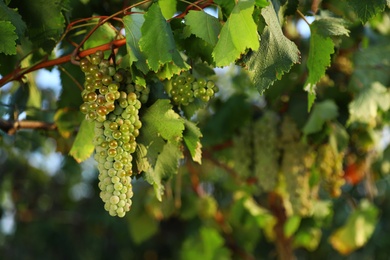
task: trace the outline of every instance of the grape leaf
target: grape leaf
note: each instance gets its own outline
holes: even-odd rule
[[[84,115],[77,110],[66,108],[62,108],[57,110],[54,116],[54,121],[61,136],[65,138],[69,138],[75,129],[76,126],[79,126],[82,121],[84,117]]]
[[[163,16],[167,19],[171,19],[176,12],[176,10],[177,0],[159,0],[158,3],[161,9]]]
[[[325,75],[326,69],[330,66],[331,60],[331,56],[334,52],[334,46],[333,42],[331,38],[325,38],[319,35],[314,31],[312,31],[310,39],[309,55],[307,61],[308,73],[308,77],[304,85],[304,89],[308,92],[308,110],[309,112],[314,102],[315,96],[315,87],[318,81]]]
[[[320,131],[326,121],[331,120],[337,117],[338,115],[338,108],[336,104],[335,104],[333,100],[326,100],[321,102],[320,102],[315,105],[311,114],[308,120],[303,129],[303,134],[308,135]]]
[[[384,11],[384,10],[386,6],[386,0],[349,0],[348,3],[352,8],[357,15],[360,20],[361,20],[363,24],[380,12]]]
[[[69,154],[79,163],[89,158],[93,152],[94,150],[93,140],[94,136],[94,122],[86,121],[88,120],[83,120],[81,124],[77,135],[70,151]]]
[[[29,38],[33,43],[35,47],[42,48],[47,52],[51,52],[55,46],[61,35],[65,26],[65,19],[63,14],[71,10],[65,5],[66,1],[51,1],[41,0],[29,1],[25,0],[23,1],[17,1],[11,2],[18,8],[19,12],[25,21],[28,28],[28,34]]]
[[[18,38],[17,34],[15,32],[16,27],[10,22],[6,21],[0,21],[0,33],[1,37],[0,46],[0,53],[4,53],[7,55],[15,55],[16,53],[16,41]]]
[[[349,123],[356,122],[370,123],[375,121],[379,109],[383,111],[388,111],[390,107],[390,93],[388,89],[379,82],[375,82],[369,87],[363,88],[357,95],[353,101],[349,105],[349,110],[350,114]]]
[[[386,41],[382,44],[371,46],[359,51],[355,54],[354,61],[354,70],[350,82],[349,87],[354,91],[359,92],[363,88],[369,88],[373,82],[377,81],[385,85],[387,85],[390,78],[390,73],[388,73],[390,66],[390,46],[389,41]]]
[[[346,23],[344,19],[332,17],[319,17],[321,18],[316,18],[316,19],[310,26],[311,32],[315,32],[324,37],[335,36],[347,35],[348,36],[350,31],[345,27]]]
[[[141,28],[145,20],[143,14],[133,14],[124,17],[123,20],[125,28],[126,36],[127,50],[129,54],[129,64],[130,66],[134,63],[139,70],[146,74],[149,70],[146,62],[146,57],[141,51],[139,47],[138,43],[142,35]]]
[[[184,30],[200,38],[214,46],[217,43],[219,34],[221,29],[221,25],[218,19],[210,15],[203,11],[195,11],[191,10],[185,17],[186,26]]]
[[[158,4],[153,4],[144,16],[145,20],[141,28],[142,35],[139,41],[140,50],[143,52],[147,60],[148,67],[156,72],[163,65],[169,62],[173,62],[179,67],[183,69],[188,69],[189,65],[185,63],[175,45],[175,41],[173,35],[170,25],[166,21],[162,14]]]
[[[144,136],[148,139],[156,137],[156,136],[160,136],[169,142],[176,143],[181,140],[183,135],[184,125],[184,120],[176,112],[172,110],[172,106],[168,99],[158,99],[152,106],[147,109],[145,113],[142,117],[143,121],[143,130]]]
[[[59,98],[57,102],[57,107],[60,108],[66,107],[77,108],[83,103],[82,99],[81,94],[74,94],[76,93],[80,93],[79,87],[82,87],[82,83],[74,81],[77,79],[84,79],[84,73],[80,69],[80,68],[70,63],[66,63],[61,66],[60,74],[61,84],[61,93]]]
[[[216,229],[208,227],[202,227],[198,234],[189,236],[183,243],[182,247],[180,251],[180,259],[192,260],[205,259],[231,259],[231,257],[228,249],[224,247],[224,240],[222,236],[218,232]]]
[[[197,162],[201,165],[201,157],[202,152],[201,150],[202,146],[200,140],[202,136],[202,134],[200,130],[193,122],[186,120],[185,121],[185,127],[186,127],[183,134],[184,143],[185,143],[192,157],[193,161]]]
[[[235,61],[243,53],[248,49],[257,50],[259,47],[259,37],[257,31],[257,27],[253,19],[252,15],[254,8],[254,0],[247,0],[245,1],[239,1],[234,8],[226,22],[223,26],[217,43],[212,54],[217,66],[226,66]]]
[[[378,213],[378,209],[372,204],[367,200],[362,200],[359,206],[349,217],[345,225],[339,228],[330,236],[329,240],[334,249],[336,249],[340,254],[346,255],[359,248],[366,244],[366,243],[373,233],[377,222]]]
[[[26,29],[27,28],[25,23],[22,19],[22,18],[17,11],[12,9],[5,5],[4,1],[0,1],[0,21],[10,21],[15,28],[15,31],[19,39],[23,37]],[[4,39],[8,39],[2,34],[0,34],[3,38]]]
[[[162,201],[162,196],[164,191],[163,180],[168,178],[178,171],[179,163],[179,159],[182,158],[182,152],[177,144],[167,142],[164,146],[160,154],[158,155],[155,167],[153,168],[149,168],[145,173],[145,178],[149,183],[153,185],[155,192],[156,198],[160,201]]]
[[[284,36],[280,25],[278,17],[271,3],[270,5],[262,9],[262,15],[264,18],[267,25],[264,29],[261,35],[261,42],[259,50],[248,55],[244,60],[247,65],[253,81],[259,92],[262,93],[279,78],[286,72],[288,72],[293,64],[298,63],[300,59],[300,54],[298,48],[294,43]]]
[[[304,89],[308,92],[308,110],[310,111],[315,99],[315,86],[320,79],[325,75],[326,69],[330,66],[331,60],[331,56],[334,52],[334,44],[330,36],[344,35],[348,35],[349,31],[344,27],[345,23],[342,19],[330,17],[325,17],[314,21],[310,26],[311,33],[308,59],[307,64],[309,75],[304,85]]]
[[[94,47],[107,43],[111,42],[116,37],[117,33],[112,26],[110,26],[106,23],[97,28],[84,44],[84,49],[88,49]],[[93,27],[88,28],[92,30]],[[97,22],[99,20],[93,20]]]

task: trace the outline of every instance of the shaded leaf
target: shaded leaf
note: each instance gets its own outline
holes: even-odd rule
[[[357,15],[360,20],[364,23],[366,22],[380,12],[384,11],[384,10],[386,6],[386,0],[350,0],[346,2],[352,7],[352,8]]]
[[[60,37],[65,27],[65,19],[63,14],[70,10],[65,5],[65,1],[51,1],[41,0],[29,1],[25,0],[23,1],[15,1],[15,4],[24,20],[28,28],[28,34],[29,38],[33,43],[35,47],[42,48],[48,53],[52,51]]]
[[[191,260],[208,259],[217,259],[222,260],[231,258],[228,250],[224,246],[224,240],[222,236],[218,232],[216,229],[207,227],[202,227],[197,235],[190,236],[185,240],[182,246],[180,253],[181,259]]]
[[[192,157],[193,161],[197,162],[201,165],[202,152],[201,150],[202,146],[200,140],[202,136],[202,134],[200,130],[196,125],[196,124],[190,121],[186,120],[185,121],[185,129],[183,134],[183,138],[186,145]]]
[[[9,22],[7,21],[0,21],[0,49],[0,53],[4,53],[7,55],[12,55],[16,54],[16,41],[18,38],[17,34],[15,32],[16,27]]]
[[[319,17],[321,18],[316,18],[316,19],[310,26],[311,31],[316,33],[324,37],[335,36],[347,35],[348,36],[350,31],[346,28],[346,22],[344,19],[332,17]]]
[[[179,165],[179,159],[182,158],[182,152],[177,144],[166,143],[157,158],[156,164],[153,168],[149,168],[145,173],[145,178],[149,183],[153,185],[155,192],[156,198],[160,201],[162,201],[162,196],[164,191],[163,180],[168,178],[177,173]]]
[[[264,18],[267,25],[264,29],[260,37],[261,38],[261,42],[259,50],[248,55],[244,60],[246,63],[254,83],[259,92],[262,93],[286,72],[288,72],[293,64],[298,63],[300,58],[300,54],[298,49],[294,43],[284,36],[279,21],[278,17],[271,3],[270,5],[262,9],[262,15]]]
[[[18,14],[17,10],[12,9],[5,5],[4,1],[0,1],[0,21],[10,21],[15,28],[15,31],[19,39],[23,37],[26,29],[26,25],[19,13]],[[2,37],[5,35],[1,34],[0,34]],[[4,39],[6,39],[5,36]]]
[[[334,119],[338,116],[338,108],[334,101],[332,100],[325,100],[325,101],[317,103],[314,107],[312,112],[308,120],[303,129],[303,134],[307,135],[318,132],[321,130],[326,121]]]
[[[126,36],[127,50],[129,54],[129,64],[130,66],[134,63],[139,70],[146,74],[148,72],[148,68],[145,55],[140,50],[138,43],[142,36],[141,29],[145,19],[143,14],[134,14],[123,17],[123,20],[125,28]]]
[[[76,126],[79,126],[85,116],[82,113],[77,110],[75,110],[67,108],[63,108],[57,110],[54,116],[54,121],[61,136],[65,138],[69,138],[74,131]]]
[[[259,37],[257,31],[257,27],[253,19],[252,15],[254,8],[254,0],[248,0],[246,1],[239,1],[234,8],[227,21],[223,26],[217,43],[212,54],[217,66],[227,66],[239,58],[239,56],[249,49],[256,50],[259,48]]]

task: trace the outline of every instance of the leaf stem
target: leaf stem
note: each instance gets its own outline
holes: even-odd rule
[[[304,20],[306,24],[310,27],[311,24],[310,23],[306,18],[303,13],[299,10],[297,10],[298,15]]]

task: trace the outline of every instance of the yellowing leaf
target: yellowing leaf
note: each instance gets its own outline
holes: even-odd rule
[[[371,236],[374,230],[377,221],[378,209],[372,204],[367,200],[363,200],[360,204],[358,208],[352,213],[348,219],[346,224],[338,229],[331,235],[329,240],[334,249],[335,249],[340,253],[344,255],[350,254],[352,252],[365,245],[368,240]]]

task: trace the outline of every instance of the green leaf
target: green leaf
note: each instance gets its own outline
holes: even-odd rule
[[[203,226],[196,235],[190,235],[184,242],[180,251],[180,259],[192,260],[207,259],[213,259],[224,260],[231,259],[231,257],[228,249],[224,247],[225,242],[223,238],[216,229]]]
[[[123,20],[125,28],[126,36],[127,50],[129,54],[129,64],[130,66],[134,63],[139,70],[146,74],[149,70],[146,62],[146,57],[141,51],[138,43],[142,36],[141,29],[145,19],[143,14],[134,14],[123,17]]]
[[[196,124],[190,121],[186,120],[185,121],[185,129],[183,134],[183,138],[186,145],[192,157],[193,161],[197,162],[201,165],[202,152],[201,150],[202,146],[200,140],[202,136],[202,134],[200,130],[196,125]]]
[[[136,212],[134,212],[132,208],[132,214],[129,214],[128,222],[129,226],[129,232],[131,236],[132,240],[136,244],[140,244],[148,239],[158,232],[159,228],[159,222],[149,214],[147,212],[143,207]]]
[[[81,91],[79,87],[82,87],[83,82],[76,82],[75,79],[84,79],[84,74],[79,67],[74,65],[70,63],[65,64],[61,65],[60,75],[61,83],[61,87],[62,85],[60,96],[57,102],[57,107],[60,108],[68,107],[76,109],[79,109],[80,105],[83,103],[82,98],[80,93]]]
[[[386,6],[386,0],[350,0],[346,2],[351,6],[353,10],[357,15],[360,20],[364,23],[366,22],[377,14],[384,11],[384,10]]]
[[[367,200],[362,200],[359,206],[349,217],[345,225],[339,228],[331,235],[329,240],[334,249],[336,249],[340,254],[346,255],[363,246],[364,246],[373,233],[377,222],[378,213],[378,209],[372,204]]]
[[[336,104],[335,104],[333,100],[325,100],[325,101],[317,103],[314,107],[312,112],[308,120],[303,129],[303,134],[307,135],[318,132],[321,130],[326,121],[334,119],[338,116],[338,108]]]
[[[263,8],[269,5],[269,2],[266,0],[255,0],[255,5],[260,8]]]
[[[221,25],[218,19],[214,17],[203,11],[195,11],[191,10],[185,17],[186,24],[185,31],[187,31],[191,34],[193,34],[214,46],[217,43],[219,34],[221,29]]]
[[[348,36],[350,31],[349,30],[345,28],[346,24],[346,22],[344,19],[332,17],[318,17],[312,24],[311,22],[310,28],[312,33],[315,32],[320,35],[324,37],[335,36],[347,35]]]
[[[159,201],[162,201],[162,196],[164,191],[163,180],[168,178],[177,172],[179,165],[179,161],[182,157],[182,152],[177,144],[167,142],[164,146],[160,154],[158,155],[155,167],[153,168],[149,168],[145,173],[145,178],[149,183],[153,185],[155,191],[156,197]]]
[[[286,237],[291,237],[298,229],[300,225],[301,221],[301,217],[297,215],[292,215],[294,216],[289,217],[286,221],[283,227],[284,229],[284,233]]]
[[[147,63],[150,69],[157,72],[161,66],[167,63],[172,62],[184,70],[189,69],[189,65],[185,63],[177,49],[171,28],[163,16],[158,4],[153,4],[148,10],[148,11],[144,16],[145,20],[141,28],[142,35],[139,41],[140,50],[143,52],[147,60]]]
[[[63,32],[65,25],[64,13],[70,10],[65,6],[64,1],[54,1],[38,0],[32,1],[24,0],[22,1],[15,1],[15,4],[24,20],[28,28],[28,34],[29,38],[33,43],[35,47],[42,48],[48,53],[53,50]]]
[[[74,131],[76,126],[79,126],[85,116],[82,113],[77,110],[66,108],[62,108],[57,110],[54,116],[54,121],[60,134],[65,138],[69,138]]]
[[[22,18],[17,11],[17,10],[12,9],[5,5],[4,1],[0,1],[0,21],[10,21],[15,28],[15,31],[19,39],[23,37],[26,30],[26,25]],[[8,39],[2,34],[0,34],[4,39]]]
[[[260,37],[261,41],[260,47],[258,51],[252,53],[244,60],[247,65],[253,81],[258,90],[261,94],[271,85],[286,72],[288,72],[293,64],[298,63],[300,58],[300,54],[298,48],[294,43],[284,36],[279,21],[278,17],[271,3],[270,5],[262,9],[262,15],[264,18],[267,25],[264,29]]]
[[[16,27],[10,22],[6,21],[0,21],[0,33],[1,37],[0,44],[0,53],[4,53],[7,55],[15,55],[16,53],[16,41],[18,38],[17,34],[15,32]]]
[[[108,43],[115,39],[117,33],[112,26],[111,26],[106,23],[97,28],[84,44],[84,49],[87,49],[95,47],[104,44]],[[89,27],[89,29],[93,29],[93,25],[92,27]],[[99,21],[97,20],[92,20],[97,22]]]
[[[212,54],[217,66],[226,66],[238,59],[240,55],[249,49],[256,50],[259,48],[259,37],[257,31],[257,27],[253,19],[252,15],[254,8],[254,0],[244,0],[237,3],[222,29],[217,43]]]
[[[390,73],[387,72],[390,66],[390,46],[389,41],[386,41],[382,44],[375,45],[361,50],[355,53],[354,62],[354,68],[352,76],[350,82],[349,86],[353,91],[360,92],[364,88],[370,88],[371,84],[376,81],[381,83],[386,86],[390,79]]]
[[[171,19],[176,12],[176,10],[177,0],[158,0],[158,3],[161,9],[163,16],[167,19]]]
[[[308,108],[309,112],[314,102],[315,92],[315,87],[318,81],[325,75],[326,69],[330,66],[331,60],[331,56],[334,52],[334,46],[333,42],[331,38],[325,38],[319,35],[318,35],[316,31],[312,30],[310,41],[309,53],[307,62],[308,72],[308,77],[304,85],[304,89],[308,92],[309,96]]]
[[[88,120],[83,120],[83,121],[80,126],[79,130],[69,154],[79,163],[89,158],[93,152],[94,150],[93,140],[94,136],[94,122],[86,121]]]
[[[375,82],[369,87],[363,88],[360,93],[358,93],[354,100],[349,104],[349,110],[350,114],[349,123],[356,122],[370,123],[375,122],[378,110],[387,111],[390,107],[390,93],[388,89],[379,82]]]
[[[184,120],[176,112],[172,110],[172,106],[168,99],[158,99],[152,106],[148,108],[143,116],[143,131],[145,136],[160,136],[169,142],[176,143],[180,141],[183,135],[184,125]]]

